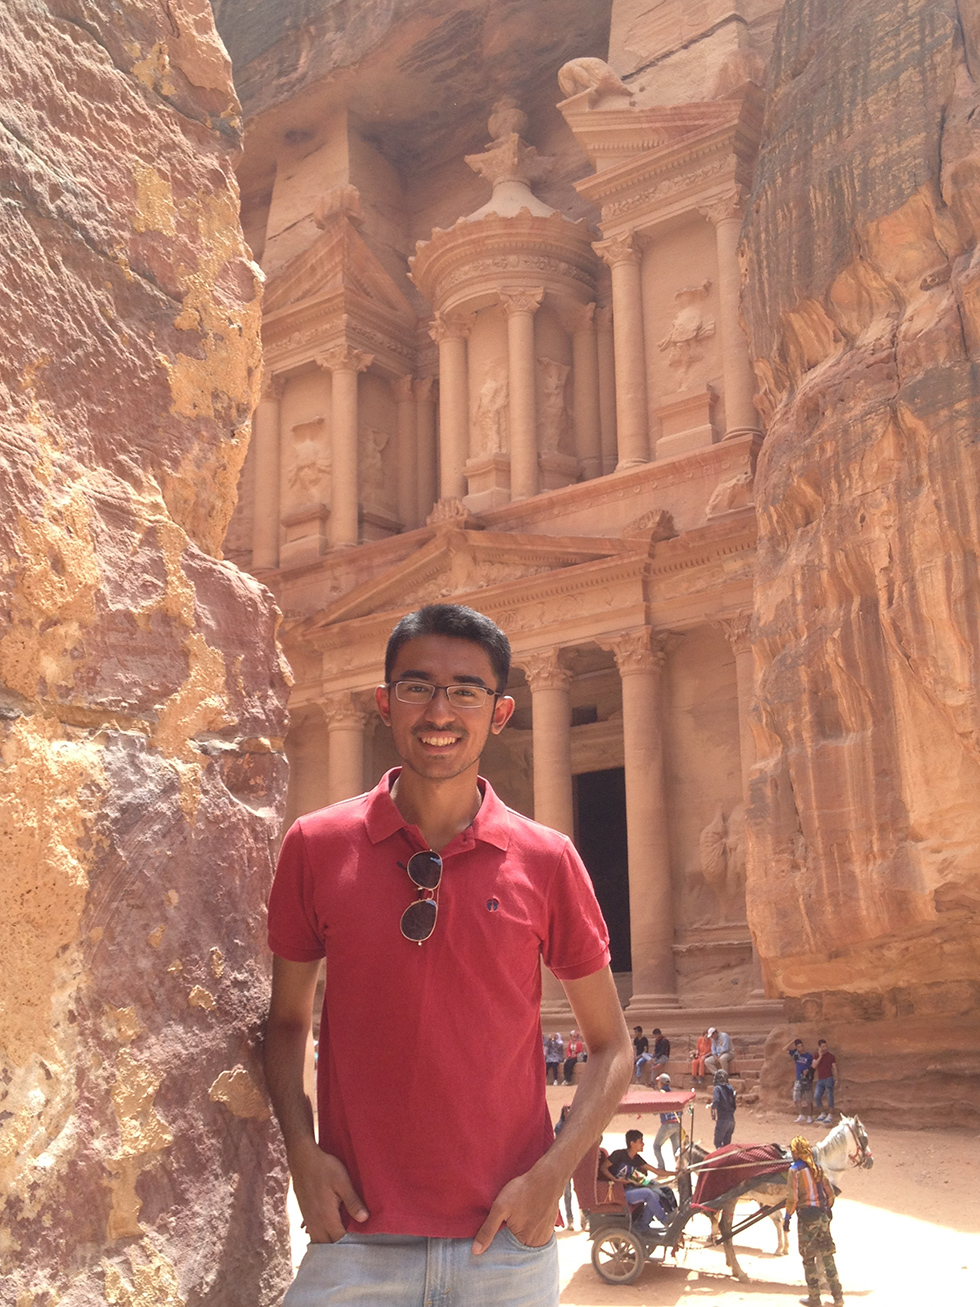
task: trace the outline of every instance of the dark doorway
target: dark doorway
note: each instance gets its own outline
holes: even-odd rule
[[[631,968],[630,914],[625,789],[625,773],[623,767],[577,775],[575,779],[577,846],[590,875],[609,930],[613,972],[629,972]]]

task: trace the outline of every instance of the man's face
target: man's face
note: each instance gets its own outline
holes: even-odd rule
[[[514,711],[514,700],[506,696],[488,698],[481,708],[457,708],[450,704],[443,690],[438,690],[429,702],[420,706],[402,703],[387,686],[379,686],[375,694],[381,719],[391,727],[395,748],[405,767],[426,779],[435,781],[452,779],[471,769],[475,772],[490,733],[499,734]],[[496,680],[488,654],[472,641],[431,634],[410,640],[399,651],[392,670],[392,682],[407,679],[443,686],[458,684],[482,685],[495,692]]]

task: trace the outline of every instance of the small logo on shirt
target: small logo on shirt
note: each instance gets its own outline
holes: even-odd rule
[[[493,897],[486,900],[486,907],[489,912],[496,912],[499,907],[499,902],[497,898]]]

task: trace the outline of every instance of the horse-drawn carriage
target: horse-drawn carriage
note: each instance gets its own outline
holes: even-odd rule
[[[678,1112],[690,1114],[688,1132],[677,1159],[678,1206],[664,1227],[641,1228],[626,1198],[626,1185],[598,1180],[599,1146],[593,1147],[581,1160],[573,1176],[574,1188],[592,1244],[592,1263],[599,1277],[611,1283],[629,1284],[639,1276],[647,1262],[662,1262],[669,1251],[674,1254],[683,1243],[685,1227],[695,1214],[705,1214],[712,1222],[713,1242],[724,1244],[728,1266],[738,1279],[747,1279],[735,1257],[733,1237],[766,1217],[772,1217],[778,1233],[778,1252],[786,1252],[787,1245],[778,1213],[785,1203],[786,1181],[791,1159],[790,1151],[773,1144],[742,1147],[733,1144],[709,1154],[693,1142],[694,1092],[628,1094],[619,1107],[623,1114]],[[814,1144],[814,1158],[832,1175],[850,1165],[868,1168],[873,1164],[866,1131],[858,1118],[844,1117],[823,1139]],[[738,1201],[755,1200],[759,1208],[736,1224],[733,1216]]]

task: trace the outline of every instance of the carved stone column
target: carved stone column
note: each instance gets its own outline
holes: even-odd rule
[[[713,223],[715,230],[718,268],[719,322],[722,349],[725,416],[725,439],[761,431],[762,425],[754,403],[755,381],[750,361],[747,341],[739,322],[740,275],[737,252],[743,212],[741,195],[734,193],[722,201],[700,211]]]
[[[677,1005],[674,957],[674,919],[663,759],[664,719],[662,681],[665,658],[663,638],[646,627],[622,636],[611,644],[622,681],[633,992],[631,1009],[659,1009]]]
[[[318,707],[309,707],[291,715],[290,727],[285,742],[285,750],[289,766],[287,793],[285,830],[296,818],[326,805],[329,801],[329,731],[322,712]]]
[[[612,276],[613,316],[618,444],[618,469],[626,469],[649,461],[646,367],[643,324],[640,257],[633,234],[594,243],[595,250],[610,267]]]
[[[618,457],[616,406],[615,358],[612,309],[608,307],[597,308],[595,316],[598,375],[600,431],[602,475],[615,471]]]
[[[550,651],[522,656],[521,660],[532,695],[532,728],[535,820],[573,837],[574,816],[571,762],[571,728],[570,687],[573,674],[562,665],[560,650]]]
[[[543,287],[513,292],[501,292],[500,297],[507,319],[510,440],[510,492],[512,502],[536,495],[539,487],[535,401],[536,379],[536,355],[534,337],[534,315],[543,297]]]
[[[573,416],[576,452],[580,465],[583,479],[592,479],[602,474],[601,424],[600,418],[599,375],[594,317],[596,305],[591,303],[566,310],[566,318],[572,330],[573,364]]]
[[[342,692],[326,700],[322,707],[329,731],[327,792],[329,804],[359,795],[364,789],[364,736],[367,714],[358,706],[350,692]]]
[[[560,650],[521,656],[520,663],[525,672],[532,696],[532,736],[535,820],[572,837],[574,828],[574,814],[571,767],[571,713],[569,690],[573,674],[561,664]],[[568,1006],[561,984],[548,969],[542,967],[542,1016],[558,1027],[567,1018]]]
[[[418,500],[416,522],[424,523],[438,496],[438,484],[434,406],[432,392],[434,378],[427,377],[415,380],[414,389],[416,408],[417,481]]]
[[[754,658],[749,634],[751,619],[751,613],[744,613],[736,617],[723,620],[719,623],[734,653],[736,665],[737,693],[742,791],[742,801],[748,805],[750,773],[755,760],[755,749],[751,726],[750,715],[754,692]]]
[[[254,476],[252,539],[252,570],[279,568],[280,518],[280,452],[281,444],[280,421],[281,400],[284,388],[284,379],[273,374],[263,380],[262,394],[253,418],[252,431]]]
[[[359,543],[358,439],[358,373],[367,369],[373,361],[373,356],[341,345],[316,359],[318,365],[330,372],[332,377],[331,395],[332,486],[329,525],[330,547],[351,546]]]
[[[430,334],[439,347],[440,461],[440,499],[461,499],[467,493],[464,467],[468,453],[469,427],[467,357],[467,337],[475,321],[475,315],[447,318],[436,312]]]
[[[399,519],[404,530],[410,530],[418,524],[418,476],[417,419],[413,379],[409,376],[402,376],[391,385],[397,402],[397,437],[398,505]]]

